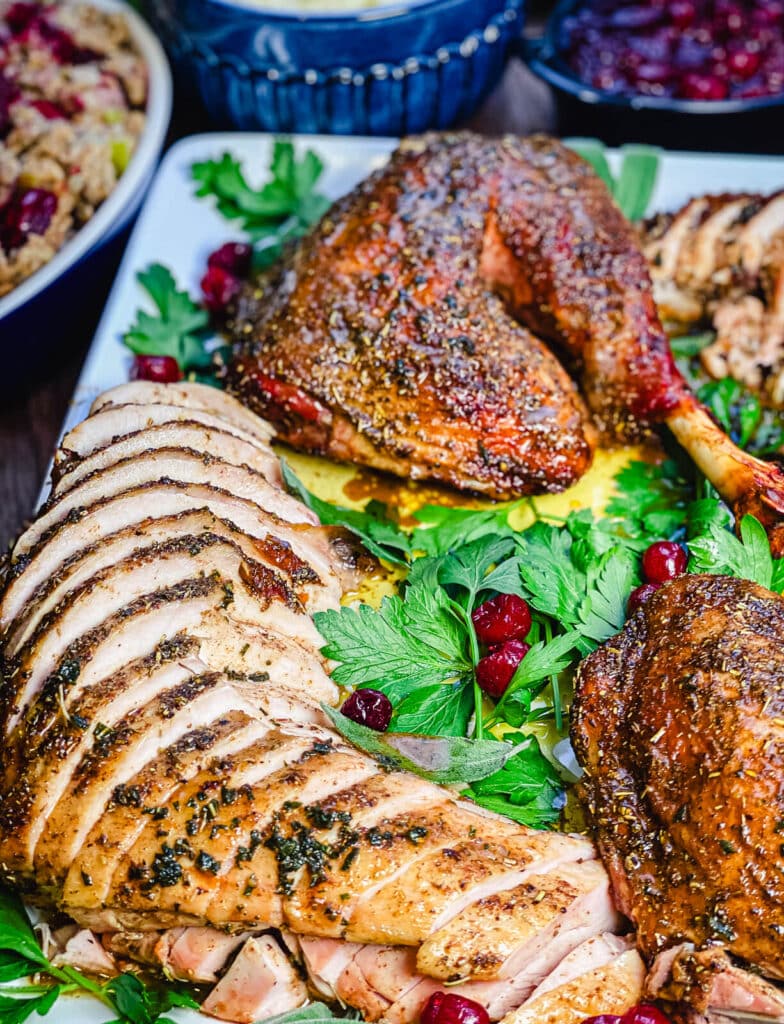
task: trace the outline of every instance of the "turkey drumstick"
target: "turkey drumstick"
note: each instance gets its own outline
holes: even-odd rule
[[[497,209],[486,233],[482,265],[487,277],[507,295],[511,308],[533,331],[554,341],[578,363],[584,394],[604,434],[619,440],[632,439],[646,423],[662,421],[739,517],[751,513],[767,528],[774,554],[784,554],[784,475],[775,465],[758,460],[736,446],[694,396],[675,364],[653,298],[648,268],[633,231],[608,197],[604,184],[580,158],[554,140],[536,137],[513,142],[515,150],[525,156],[529,188],[520,192],[519,183],[502,176]]]
[[[655,306],[648,267],[635,234],[590,166],[559,142],[543,136],[491,140],[463,133],[407,139],[385,165],[332,207],[311,234],[297,244],[270,274],[245,288],[228,323],[238,343],[228,383],[253,408],[274,422],[279,438],[301,448],[416,478],[430,478],[502,499],[566,487],[586,470],[594,440],[579,395],[539,337],[552,342],[577,372],[594,419],[609,440],[636,440],[654,423],[667,422],[682,445],[738,513],[753,512],[766,525],[777,553],[783,551],[784,474],[738,450],[697,402],[676,367]]]

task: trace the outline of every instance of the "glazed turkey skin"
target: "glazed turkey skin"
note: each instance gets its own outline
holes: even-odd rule
[[[228,378],[232,390],[274,424],[278,437],[296,447],[412,477],[434,480],[499,498],[564,489],[580,477],[589,465],[597,436],[578,389],[549,347],[532,330],[561,344],[592,381],[600,370],[605,378],[588,387],[588,403],[611,435],[640,433],[624,409],[637,391],[661,391],[661,366],[667,362],[666,339],[657,324],[645,264],[630,228],[590,168],[558,143],[546,138],[486,140],[468,134],[407,140],[382,169],[333,206],[318,226],[271,273],[245,288],[228,325],[239,344]]]
[[[584,661],[577,676],[572,733],[576,754],[585,771],[581,787],[620,909],[637,925],[639,945],[650,959],[675,946],[721,948],[773,978],[784,979],[784,870],[781,856],[784,809],[784,598],[748,581],[722,576],[687,575],[664,585],[628,622],[623,632]]]

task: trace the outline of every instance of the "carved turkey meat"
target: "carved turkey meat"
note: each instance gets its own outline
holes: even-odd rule
[[[56,909],[74,922],[51,936],[59,957],[108,973],[124,958],[155,965],[169,976],[214,985],[202,1008],[224,1020],[255,1021],[319,996],[358,1008],[367,1019],[410,1024],[431,993],[448,985],[485,1005],[492,1019],[578,1021],[586,1004],[597,1012],[623,1010],[640,995],[642,967],[609,897],[609,879],[586,838],[530,830],[487,812],[422,779],[382,766],[341,739],[327,722],[320,705],[337,701],[310,612],[337,606],[352,569],[308,510],[283,491],[267,425],[222,393],[197,385],[135,384],[119,387],[98,399],[89,418],[67,434],[56,458],[54,492],[16,545],[0,607],[3,653],[0,774],[0,862],[3,879],[46,913]]]

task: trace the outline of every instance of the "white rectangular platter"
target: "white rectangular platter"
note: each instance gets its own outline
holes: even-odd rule
[[[197,298],[208,254],[227,240],[240,238],[240,231],[215,210],[210,200],[196,198],[190,170],[193,163],[229,153],[240,159],[251,184],[262,184],[269,164],[273,138],[261,134],[229,133],[196,135],[178,142],[168,153],[157,174],[131,238],[82,373],[63,429],[84,418],[93,399],[102,391],[127,379],[132,359],[121,340],[140,306],[149,305],[136,279],[136,273],[156,261],[169,267],[180,285]],[[676,208],[692,196],[708,192],[741,191],[771,192],[784,187],[784,158],[672,153],[665,153],[649,212]],[[312,147],[324,161],[325,171],[318,188],[334,200],[383,163],[396,140],[308,136],[293,139],[299,151]],[[51,1024],[89,1024],[107,1020],[106,1009],[92,999],[61,1000],[46,1018]],[[195,1013],[171,1013],[172,1018],[183,1021],[211,1020]],[[609,161],[617,166],[620,154],[612,153]]]

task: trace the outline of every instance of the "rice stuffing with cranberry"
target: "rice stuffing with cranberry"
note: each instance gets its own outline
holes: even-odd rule
[[[113,190],[129,162],[144,127],[148,85],[147,66],[135,46],[124,16],[80,3],[44,3],[0,0],[0,296],[7,293],[48,262],[77,230],[88,221]]]

